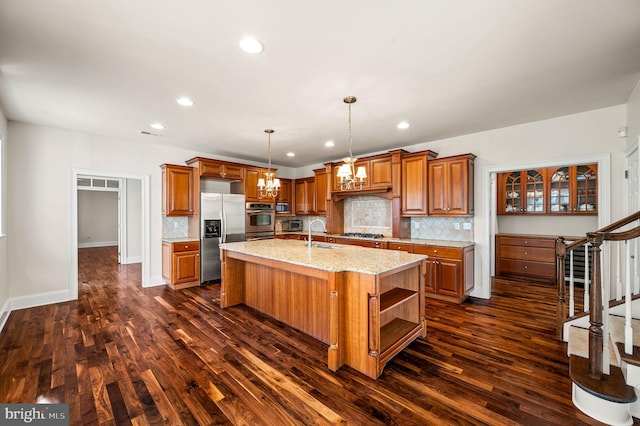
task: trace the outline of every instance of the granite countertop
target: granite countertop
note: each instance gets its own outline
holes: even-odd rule
[[[332,272],[349,271],[376,275],[426,258],[429,256],[406,253],[402,251],[387,250],[329,243],[315,243],[321,245],[334,247],[335,248],[308,247],[307,242],[298,240],[269,239],[265,240],[248,241],[222,244],[221,249],[250,255],[314,268]]]
[[[382,241],[404,243],[418,245],[434,245],[447,247],[463,248],[476,245],[474,242],[464,241],[433,240],[427,239],[418,239],[402,238],[386,237],[371,239],[372,238],[352,237],[342,236],[338,234],[328,234],[321,232],[312,232],[312,236],[321,236],[337,238],[344,238],[360,240]],[[309,232],[276,232],[276,235],[287,234],[303,235],[307,236]]]
[[[172,243],[189,242],[199,242],[199,238],[187,237],[174,237],[170,238],[162,238],[162,242]]]

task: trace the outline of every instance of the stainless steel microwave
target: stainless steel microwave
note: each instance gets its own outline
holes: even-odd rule
[[[286,220],[282,222],[282,227],[283,231],[295,232],[304,230],[303,229],[303,221],[300,219],[293,219],[289,220]]]
[[[289,203],[279,202],[280,203],[276,203],[276,213],[285,214],[287,214],[291,212],[290,205]]]

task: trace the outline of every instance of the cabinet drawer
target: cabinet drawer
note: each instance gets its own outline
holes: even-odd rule
[[[502,259],[524,260],[551,263],[555,263],[555,249],[537,247],[533,246],[520,246],[502,245],[500,248],[500,255]]]
[[[542,238],[523,236],[499,236],[498,239],[500,245],[509,245],[520,246],[535,247],[550,248],[555,249],[555,238]]]
[[[177,243],[177,242],[172,244],[172,247],[174,252],[192,251],[198,251],[199,249],[199,242],[183,242]]]
[[[507,259],[500,259],[500,274],[543,279],[551,281],[555,281],[556,268],[555,263],[548,263],[528,261]]]
[[[412,248],[413,248],[411,243],[407,243],[389,242],[388,245],[388,249],[394,250],[405,251],[405,252],[412,253]]]
[[[413,249],[413,253],[420,254],[425,254],[434,257],[457,259],[462,260],[462,249],[454,247],[432,246],[414,245]]]

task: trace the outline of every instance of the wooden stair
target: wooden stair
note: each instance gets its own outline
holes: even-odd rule
[[[612,402],[625,404],[635,402],[637,398],[633,387],[626,384],[625,378],[620,368],[615,366],[611,366],[610,374],[603,374],[599,377],[594,378],[590,374],[589,359],[580,357],[575,355],[570,355],[570,377],[573,382],[587,392],[600,398]]]

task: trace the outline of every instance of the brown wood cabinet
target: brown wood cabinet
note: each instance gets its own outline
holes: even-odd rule
[[[509,234],[496,234],[496,265],[495,272],[496,276],[521,278],[552,283],[556,283],[556,267],[555,242],[557,237],[553,236]]]
[[[546,214],[546,173],[545,169],[531,169],[498,174],[498,200],[499,204],[498,213],[507,215],[528,214]]]
[[[328,204],[328,184],[327,180],[328,176],[326,171],[323,167],[323,169],[314,170],[315,186],[315,214],[323,216],[327,214]]]
[[[474,163],[475,155],[469,154],[428,160],[428,215],[433,216],[472,216],[474,212]]]
[[[339,244],[354,245],[362,247],[377,248],[383,249],[387,249],[387,243],[386,241],[366,239],[340,238],[342,237],[327,237],[327,242],[331,242]]]
[[[360,159],[353,165],[357,172],[358,167],[364,167],[367,175],[367,179],[363,185],[361,190],[378,189],[387,189],[392,187],[392,159],[391,154],[383,154],[379,155]],[[343,163],[335,163],[333,166],[333,191],[341,191],[339,180],[337,176],[338,168]]]
[[[465,300],[474,288],[474,245],[468,246],[464,248],[413,244],[413,253],[428,255],[427,264],[427,271],[425,279],[425,296],[452,301],[459,303]]]
[[[195,212],[194,168],[188,166],[161,164],[162,174],[162,214],[166,216],[192,216]]]
[[[548,209],[548,214],[561,214],[596,215],[598,208],[598,197],[597,164],[589,164],[585,165],[566,166],[547,169],[548,189],[549,198]]]
[[[243,180],[245,167],[241,164],[199,157],[195,157],[185,162],[188,164],[198,168],[199,176],[202,177],[206,177],[231,180]]]
[[[423,154],[407,156],[402,157],[401,184],[401,216],[424,216],[428,214],[427,205],[427,156]]]
[[[244,172],[244,180],[231,183],[231,193],[245,194],[246,201],[258,201],[275,202],[274,197],[263,197],[260,193],[258,186],[258,182],[260,178],[265,178],[266,169],[257,167],[245,167]],[[270,172],[275,173],[277,170],[272,168]]]
[[[586,164],[516,171],[498,174],[498,214],[503,215],[532,214],[559,214],[596,215],[598,210],[598,197],[597,164]]]
[[[315,177],[309,178],[295,179],[295,211],[296,215],[311,215],[315,214],[316,208],[316,188]]]
[[[200,259],[199,242],[162,242],[162,274],[168,285],[173,289],[179,289],[196,286],[200,285]]]

